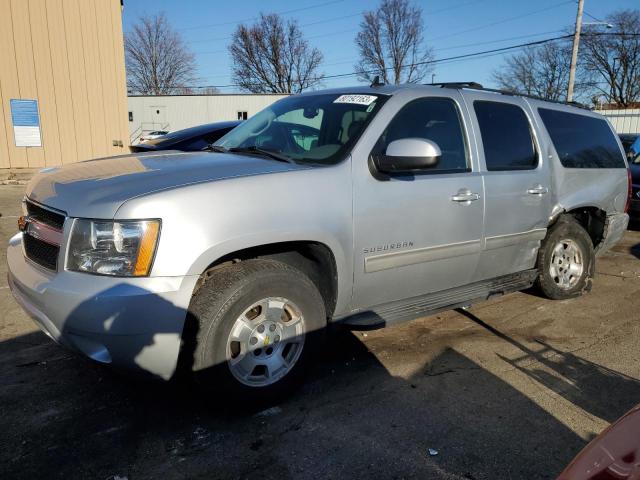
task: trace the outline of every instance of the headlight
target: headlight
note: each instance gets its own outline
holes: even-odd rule
[[[70,236],[66,267],[70,270],[97,274],[119,276],[146,276],[150,271],[154,256],[160,228],[160,220],[124,221],[110,221],[75,219]]]

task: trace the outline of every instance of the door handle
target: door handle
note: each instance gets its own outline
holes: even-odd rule
[[[480,194],[474,193],[467,189],[461,189],[458,193],[452,196],[451,200],[455,202],[466,203],[474,201],[480,199]]]
[[[527,190],[528,195],[529,194],[536,195],[542,195],[548,193],[548,188],[539,184]]]

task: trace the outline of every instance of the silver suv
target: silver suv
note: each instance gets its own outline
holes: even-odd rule
[[[16,299],[50,338],[97,361],[170,379],[182,364],[201,382],[242,394],[275,395],[302,375],[303,367],[328,324],[338,322],[353,328],[375,328],[537,285],[551,299],[575,297],[590,289],[596,256],[617,242],[626,230],[629,183],[623,148],[607,120],[585,108],[483,89],[476,84],[377,86],[312,92],[281,99],[230,132],[205,151],[197,153],[161,153],[107,158],[43,170],[28,184],[20,225],[8,248],[9,282]]]

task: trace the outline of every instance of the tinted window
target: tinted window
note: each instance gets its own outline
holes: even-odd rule
[[[487,170],[515,170],[532,169],[537,166],[537,157],[535,145],[531,132],[531,128],[526,115],[521,108],[513,104],[485,101],[475,101],[474,108],[479,125],[484,151]]]
[[[603,119],[555,110],[547,109],[539,109],[539,113],[554,145],[556,151],[563,166],[569,168],[625,168],[625,163],[617,141],[607,122]]]
[[[461,119],[455,104],[451,99],[443,98],[423,98],[411,102],[402,108],[392,120],[378,141],[372,153],[376,155],[382,155],[390,143],[396,140],[407,138],[421,138],[433,141],[439,146],[442,152],[442,157],[436,166],[428,171],[446,172],[467,171],[468,167],[466,145],[464,138]]]

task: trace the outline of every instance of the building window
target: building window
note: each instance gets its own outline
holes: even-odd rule
[[[128,112],[129,122],[133,122],[133,113],[134,112],[130,111]]]
[[[237,114],[237,119],[240,120],[247,120],[248,116],[248,115],[247,111],[238,111]]]

